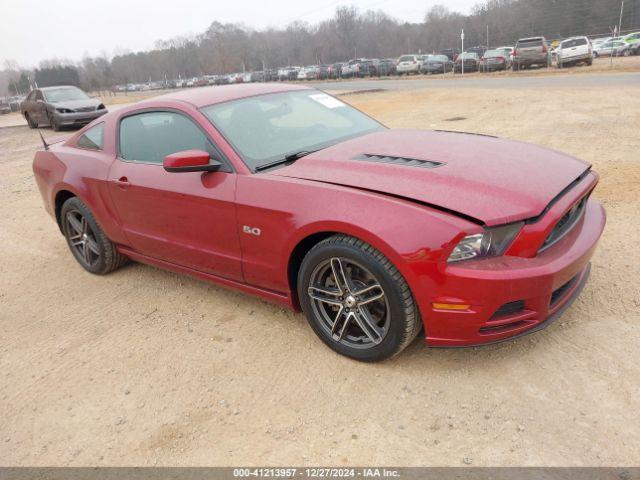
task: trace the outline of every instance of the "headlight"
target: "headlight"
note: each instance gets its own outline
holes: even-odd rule
[[[60,113],[73,113],[73,110],[65,108],[56,108],[56,111]]]
[[[523,222],[519,222],[511,224],[487,229],[482,233],[475,234],[464,237],[453,250],[448,259],[448,263],[466,260],[498,256],[504,253],[524,224]]]

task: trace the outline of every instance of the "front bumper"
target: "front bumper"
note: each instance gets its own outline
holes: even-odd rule
[[[469,346],[493,343],[534,331],[546,326],[566,308],[578,295],[588,276],[589,263],[605,224],[605,214],[601,205],[595,200],[589,200],[582,218],[564,238],[543,252],[531,258],[505,256],[447,266],[442,282],[438,289],[443,295],[433,299],[425,318],[426,342],[433,346]],[[469,304],[469,308],[457,311],[436,309],[432,306],[435,302]]]
[[[107,108],[103,109],[86,112],[62,113],[55,111],[54,116],[56,123],[61,126],[80,126],[85,125],[97,118],[107,113]]]

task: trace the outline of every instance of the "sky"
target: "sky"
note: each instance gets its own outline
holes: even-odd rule
[[[41,60],[56,58],[77,61],[87,55],[94,56],[104,52],[110,56],[119,51],[137,51],[152,49],[156,40],[201,33],[214,21],[240,23],[258,29],[283,26],[295,20],[315,23],[332,16],[337,6],[352,5],[362,10],[381,10],[402,21],[420,22],[429,8],[436,4],[446,5],[450,10],[466,13],[480,0],[318,0],[312,2],[297,0],[235,0],[231,1],[209,0],[2,0],[2,26],[0,30],[0,71],[8,60],[15,60],[22,68],[36,67]]]

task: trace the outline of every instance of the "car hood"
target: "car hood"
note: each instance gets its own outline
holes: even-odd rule
[[[468,217],[490,226],[536,217],[542,213],[549,203],[590,167],[587,163],[559,152],[520,142],[481,135],[457,132],[402,130],[387,130],[369,134],[348,140],[306,156],[289,166],[269,172],[275,175],[328,183],[387,194],[423,203]]]
[[[99,100],[90,98],[91,99],[72,100],[57,102],[50,102],[57,108],[66,108],[73,109],[91,107],[97,107],[101,103]]]

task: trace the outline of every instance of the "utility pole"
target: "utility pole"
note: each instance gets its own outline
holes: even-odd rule
[[[464,31],[462,28],[460,37],[461,39],[461,64],[461,75],[464,75],[464,55],[463,57],[464,51]]]
[[[621,32],[621,22],[623,13],[624,1],[624,0],[621,1],[621,6],[619,19],[618,30],[618,34],[622,33]]]
[[[486,47],[489,48],[489,26],[487,23],[486,30]]]

